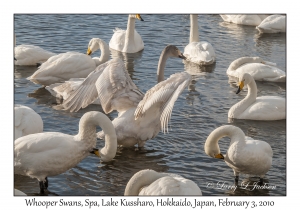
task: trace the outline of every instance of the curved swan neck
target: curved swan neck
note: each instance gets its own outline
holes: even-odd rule
[[[235,70],[237,69],[244,64],[249,63],[258,63],[257,58],[251,57],[242,57],[238,59],[237,59],[230,64],[229,69],[231,70]]]
[[[100,52],[101,50],[101,54],[100,58],[95,60],[95,62],[97,66],[103,63],[104,63],[109,60],[110,56],[110,52],[109,47],[106,42],[105,42],[100,39],[98,41]]]
[[[127,47],[134,44],[134,40],[135,24],[135,18],[130,17],[130,14],[128,18],[127,28],[125,36],[125,40],[124,49],[125,49],[129,48]]]
[[[117,148],[117,140],[116,133],[114,127],[112,123],[107,116],[99,112],[93,111],[92,111],[83,115],[79,123],[79,131],[78,135],[80,140],[82,140],[93,143],[93,147],[96,142],[96,126],[100,126],[105,134],[105,146],[101,149],[100,154],[103,161],[109,161],[115,156]]]
[[[160,81],[164,81],[164,71],[167,59],[171,56],[167,54],[166,47],[162,52],[158,63],[157,76],[157,83],[162,82]]]
[[[135,196],[139,194],[140,190],[144,187],[149,185],[158,179],[162,177],[166,176],[166,174],[156,173],[158,172],[151,170],[147,169],[138,172],[132,176],[132,177],[127,184],[125,190],[124,195],[130,195]]]
[[[191,14],[190,17],[190,43],[193,42],[199,42],[199,38],[198,25],[198,15]]]
[[[237,141],[241,141],[239,140],[245,139],[245,135],[243,131],[239,128],[231,125],[224,125],[226,126],[222,126],[214,130],[207,138],[205,145],[205,147],[210,147],[210,145],[214,145],[219,143],[217,142],[224,137],[228,136],[231,140],[230,145],[234,142]]]

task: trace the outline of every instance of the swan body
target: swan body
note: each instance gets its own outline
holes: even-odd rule
[[[150,139],[155,137],[161,129],[165,132],[168,127],[168,122],[170,119],[173,106],[175,102],[180,94],[190,82],[191,76],[185,72],[173,74],[166,80],[164,80],[164,69],[166,62],[169,57],[177,57],[184,58],[179,50],[174,45],[169,45],[163,51],[160,58],[158,68],[158,83],[145,94],[140,91],[132,81],[122,61],[117,58],[110,61],[100,66],[85,79],[85,80],[62,104],[66,110],[76,111],[87,106],[98,97],[100,101],[102,108],[105,113],[109,113],[115,110],[119,112],[118,117],[112,121],[115,128],[119,145],[128,147],[136,144],[140,147],[144,146],[145,142]],[[104,138],[104,133],[100,132],[96,135],[100,138]]]
[[[21,190],[14,189],[14,195],[17,196],[27,196],[24,192],[20,191]]]
[[[21,105],[16,104],[14,107],[14,114],[15,118],[14,123],[15,124],[14,129],[14,139],[17,139],[23,136],[24,136],[35,133],[39,133],[43,132],[43,121],[40,115],[35,112],[34,110],[29,107]]]
[[[227,22],[244,25],[258,26],[264,19],[268,17],[268,15],[256,15],[251,14],[247,15],[220,15],[223,20]]]
[[[239,128],[232,125],[226,125],[218,128],[211,132],[209,136],[207,137],[204,148],[207,155],[215,158],[224,159],[227,165],[232,168],[237,179],[235,180],[237,181],[239,174],[245,174],[258,176],[262,179],[271,167],[272,163],[273,152],[270,145],[264,141],[250,139],[246,137],[243,131]],[[226,155],[222,155],[219,148],[218,141],[222,138],[227,136],[231,139],[229,147],[226,153]]]
[[[232,62],[227,70],[227,74],[234,77],[238,78],[240,74],[247,73],[248,73],[255,79],[253,80],[261,81],[282,82],[286,82],[286,73],[280,69],[276,67],[276,64],[269,62],[267,62],[262,59],[258,57],[242,57]]]
[[[56,54],[43,49],[40,47],[32,45],[19,45],[14,48],[15,65],[37,65],[37,63],[42,63],[46,61],[51,57],[55,55]]]
[[[255,82],[252,76],[248,73],[244,73],[239,76],[239,87],[237,92],[238,94],[245,84],[248,88],[248,93],[246,97],[242,100],[231,107],[228,113],[229,118],[241,119],[258,120],[277,120],[286,119],[286,101],[284,98],[276,96],[265,96],[257,97],[257,87]]]
[[[260,33],[275,33],[286,32],[286,16],[284,15],[270,15],[261,22],[256,28],[257,29],[258,29]]]
[[[32,76],[28,77],[28,79],[37,84],[48,86],[54,83],[62,82],[70,79],[71,78],[84,78],[90,73],[95,70],[96,67],[102,63],[104,63],[109,60],[110,53],[109,52],[109,48],[107,44],[102,40],[97,38],[94,38],[90,40],[88,47],[88,55],[100,48],[101,52],[101,57],[97,59],[94,59],[87,55],[81,53],[75,52],[69,52],[60,54],[53,56],[41,65],[38,69]]]
[[[122,52],[129,53],[135,53],[140,51],[144,48],[144,44],[142,39],[135,29],[135,19],[137,19],[143,21],[143,20],[140,15],[129,15],[128,19],[127,30],[123,30],[119,28],[116,28],[112,37],[109,43],[109,47],[112,49]]]
[[[103,113],[92,111],[84,114],[80,120],[79,125],[79,130],[78,134],[74,136],[57,132],[47,132],[28,135],[20,138],[15,141],[14,154],[14,173],[27,176],[38,179],[41,189],[41,193],[43,193],[44,188],[43,184],[48,176],[55,176],[64,172],[77,165],[82,160],[89,155],[96,143],[96,126],[100,126],[103,130],[105,134],[105,147],[95,153],[100,156],[103,161],[109,161],[113,159],[117,150],[117,143],[115,131],[110,120]]]
[[[166,195],[172,196],[176,195],[180,196],[199,195],[203,195],[200,189],[195,182],[188,179],[186,179],[181,176],[176,174],[166,173],[159,173],[153,170],[146,169],[140,171],[133,175],[127,184],[125,189],[124,196],[151,195],[157,196]]]
[[[197,15],[190,15],[190,20],[191,24],[190,31],[190,39],[189,44],[185,47],[183,55],[187,58],[186,61],[187,61],[195,63],[199,65],[209,65],[215,62],[216,61],[216,57],[214,49],[210,43],[205,41],[199,41],[198,22]]]

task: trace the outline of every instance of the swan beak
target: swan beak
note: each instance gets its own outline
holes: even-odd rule
[[[93,54],[92,53],[92,52],[90,48],[89,47],[87,51],[87,55]]]
[[[186,60],[186,57],[181,53],[178,57],[182,59]]]
[[[137,19],[141,21],[144,21],[140,15],[141,14],[137,14],[136,16],[136,20]]]
[[[224,159],[224,157],[221,153],[216,155],[215,154],[215,158],[222,159]]]
[[[243,81],[239,83],[238,89],[236,93],[237,94],[242,90],[244,86],[244,82]]]
[[[98,149],[97,148],[93,148],[93,151],[90,151],[91,154],[94,154],[98,156],[99,158],[100,156],[100,154]]]
[[[14,60],[18,60],[15,58],[14,56]]]

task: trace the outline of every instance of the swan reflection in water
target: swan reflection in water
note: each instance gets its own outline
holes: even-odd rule
[[[15,65],[14,68],[14,75],[15,79],[20,79],[24,78],[25,79],[30,76],[36,71],[38,67],[34,66],[19,66]]]

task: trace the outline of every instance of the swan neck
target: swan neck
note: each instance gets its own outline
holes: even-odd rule
[[[131,18],[129,15],[128,19],[127,28],[125,36],[125,44],[124,48],[127,49],[130,45],[134,44],[134,40],[135,24],[135,18]]]
[[[169,55],[167,55],[166,50],[162,50],[164,51],[162,52],[158,63],[157,74],[157,83],[158,83],[162,81],[164,81],[164,71],[167,59],[169,58]]]
[[[135,196],[139,195],[140,190],[144,187],[149,185],[158,179],[162,177],[166,176],[166,174],[157,173],[156,171],[146,169],[138,172],[132,176],[132,177],[127,184],[125,190],[124,195],[126,196],[128,195]]]
[[[237,69],[244,64],[249,63],[257,63],[257,61],[255,61],[255,59],[251,57],[243,57],[238,59],[237,59],[233,62],[230,64],[229,69],[231,70],[235,70]]]
[[[99,40],[98,45],[99,43],[99,48],[101,52],[101,54],[98,60],[97,59],[95,60],[96,66],[97,66],[108,61],[110,57],[110,52],[109,47],[106,42],[105,42],[101,40]]]
[[[191,14],[190,17],[190,43],[195,42],[199,42],[199,38],[198,23],[198,15]]]
[[[101,149],[100,153],[102,160],[106,161],[110,160],[115,156],[117,148],[117,140],[115,131],[114,127],[112,123],[107,116],[99,112],[94,111],[86,113],[80,120],[79,125],[79,131],[78,135],[80,139],[88,142],[91,143],[92,147],[95,147],[96,143],[96,126],[100,126],[102,129],[105,135],[105,146]]]
[[[205,144],[205,147],[210,147],[210,145],[214,145],[218,144],[219,140],[223,138],[228,136],[231,139],[230,146],[233,142],[238,141],[239,141],[246,138],[243,132],[240,128],[230,125],[224,125],[226,126],[222,126],[214,130],[208,137]]]
[[[247,84],[248,91],[247,95],[244,99],[237,103],[231,108],[229,112],[231,113],[234,112],[234,116],[230,116],[233,117],[235,117],[234,118],[239,116],[252,104],[256,101],[257,93],[257,87],[255,82],[253,78],[252,77],[252,81],[249,81],[251,82]]]

